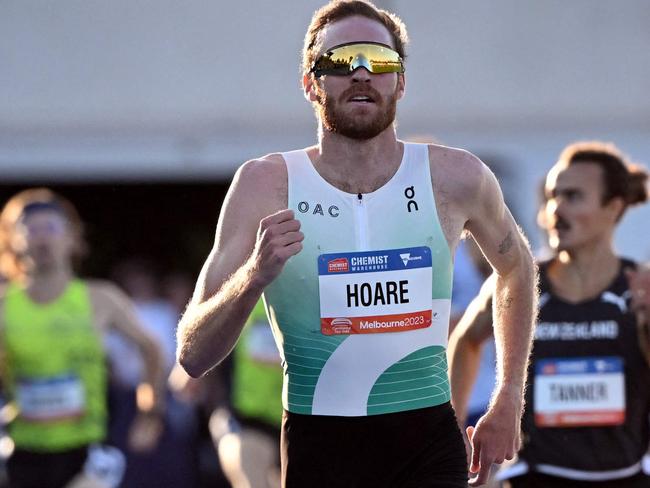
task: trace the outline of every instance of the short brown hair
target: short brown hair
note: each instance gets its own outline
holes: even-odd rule
[[[317,54],[315,50],[319,33],[328,25],[351,16],[362,16],[378,22],[385,26],[391,35],[395,49],[405,62],[406,56],[405,48],[408,41],[406,28],[402,20],[396,15],[377,7],[371,2],[363,0],[333,0],[315,12],[313,16],[305,37],[302,55],[302,74],[308,73],[316,59]]]
[[[603,204],[618,196],[623,200],[625,207],[646,202],[648,198],[648,190],[647,186],[648,172],[640,165],[631,163],[627,157],[613,144],[599,141],[580,141],[568,145],[559,156],[558,164],[569,166],[573,164],[590,163],[598,165],[602,170],[604,191],[602,197]]]
[[[0,213],[0,273],[10,279],[15,279],[20,275],[21,271],[19,260],[11,248],[11,241],[16,225],[23,216],[27,207],[34,205],[46,205],[60,212],[67,221],[76,244],[72,254],[75,264],[85,255],[87,249],[83,235],[83,226],[79,214],[70,201],[46,188],[36,188],[22,191],[9,199]]]

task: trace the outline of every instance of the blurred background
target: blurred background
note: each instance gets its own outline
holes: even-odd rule
[[[220,207],[235,169],[248,159],[268,153],[308,146],[316,141],[316,121],[311,107],[301,95],[299,64],[303,38],[312,14],[323,0],[274,1],[71,0],[0,0],[0,203],[18,191],[31,186],[47,186],[73,201],[84,220],[92,257],[83,263],[82,276],[112,278],[133,297],[142,319],[158,337],[172,369],[174,358],[173,329],[212,241]],[[492,0],[488,2],[421,0],[375,0],[377,5],[400,14],[412,38],[406,67],[407,94],[398,107],[398,135],[403,139],[427,140],[468,149],[482,158],[499,177],[509,205],[538,252],[544,245],[535,223],[540,181],[565,145],[578,139],[599,139],[616,143],[634,161],[650,165],[650,3],[645,0],[544,0]],[[187,464],[201,467],[201,476],[182,474],[187,484],[169,481],[169,486],[226,486],[213,445],[215,438],[231,430],[228,418],[213,414],[230,390],[228,373],[207,379],[213,398],[198,400],[196,391],[188,402],[206,407],[192,415],[180,407],[170,410],[177,435],[170,442],[191,454]],[[636,260],[650,260],[650,205],[628,211],[616,237],[619,252]],[[458,317],[481,283],[478,273],[470,287],[467,271],[458,272],[465,284],[454,288],[468,296],[456,299]],[[143,472],[169,465],[158,457],[128,463]],[[134,382],[124,347],[117,345],[120,363],[125,364],[124,383]],[[167,486],[158,482],[137,481],[123,486]],[[483,408],[492,388],[488,378],[481,402]],[[485,364],[494,366],[493,352]]]
[[[73,200],[86,223],[94,258],[85,263],[84,274],[107,277],[114,262],[136,254],[153,258],[165,268],[196,274],[210,246],[220,205],[232,174],[244,160],[266,153],[311,145],[315,139],[315,117],[300,91],[299,62],[303,36],[313,11],[321,5],[321,0],[293,2],[249,1],[237,2],[149,0],[132,1],[64,0],[49,2],[33,0],[3,0],[0,4],[0,200],[27,186],[48,185]],[[565,144],[579,138],[613,141],[635,161],[650,162],[650,3],[644,0],[602,0],[546,1],[494,0],[490,2],[378,0],[377,5],[397,12],[407,24],[411,40],[407,65],[407,95],[398,108],[400,138],[423,137],[474,151],[498,173],[510,205],[537,249],[543,244],[535,224],[535,196],[541,178]],[[650,207],[630,211],[617,235],[618,250],[637,259],[650,259],[646,228],[650,218]]]

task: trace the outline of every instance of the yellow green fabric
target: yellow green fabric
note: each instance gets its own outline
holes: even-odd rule
[[[260,337],[264,337],[266,351],[271,347],[275,348],[275,344],[268,343],[273,339],[262,299],[256,305],[247,322],[234,352],[232,395],[232,401],[234,409],[239,415],[264,422],[273,426],[280,427],[282,414],[282,388],[283,378],[279,355],[273,359],[271,354],[267,354],[267,360],[260,360],[260,355],[255,353],[259,346]]]
[[[42,452],[59,452],[103,440],[106,434],[107,418],[107,369],[100,335],[94,326],[92,308],[87,286],[81,280],[72,280],[58,299],[48,304],[35,304],[21,288],[13,284],[8,287],[4,305],[4,317],[3,344],[5,355],[3,382],[10,399],[18,405],[18,416],[9,426],[9,433],[17,447]],[[22,413],[17,397],[18,384],[27,384],[55,382],[61,378],[72,378],[82,392],[84,408],[82,413],[73,417],[42,420],[27,419]]]

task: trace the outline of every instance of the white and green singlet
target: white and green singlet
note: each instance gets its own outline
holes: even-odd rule
[[[305,237],[302,251],[288,261],[281,274],[265,290],[264,297],[274,336],[282,357],[284,370],[283,407],[290,412],[315,415],[362,416],[396,412],[439,405],[450,400],[446,355],[452,279],[452,262],[450,250],[438,218],[432,187],[427,144],[404,143],[403,159],[395,175],[382,187],[371,193],[360,195],[346,193],[330,185],[318,174],[304,150],[283,153],[288,172],[288,207],[294,211]]]

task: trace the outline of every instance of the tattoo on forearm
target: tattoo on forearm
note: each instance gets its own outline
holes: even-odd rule
[[[507,235],[504,239],[499,245],[499,246],[498,250],[499,254],[505,254],[512,248],[513,242],[512,233],[510,230]]]
[[[501,312],[510,309],[513,302],[513,297],[509,295],[507,295],[498,300],[497,301],[497,309]]]

